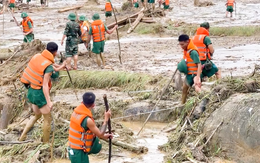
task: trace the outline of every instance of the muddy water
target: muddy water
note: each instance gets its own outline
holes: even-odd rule
[[[160,152],[158,149],[158,145],[161,145],[167,143],[167,135],[164,133],[160,133],[161,129],[165,127],[168,124],[162,123],[149,122],[146,126],[142,133],[137,137],[136,138],[136,144],[139,145],[145,146],[148,148],[148,152],[146,154],[142,154],[138,155],[127,151],[124,151],[117,155],[111,157],[111,162],[122,163],[126,162],[129,163],[159,163],[163,162],[164,153]],[[126,127],[130,128],[135,134],[136,135],[138,131],[139,131],[143,123],[139,122],[122,122],[122,124]],[[107,163],[107,158],[102,159],[98,158],[94,155],[90,155],[89,158],[91,163]],[[71,162],[67,159],[59,159],[54,161],[54,163],[69,163]],[[106,152],[102,151],[100,151],[104,153]],[[119,155],[120,157],[117,156]],[[112,154],[113,155],[113,151]]]

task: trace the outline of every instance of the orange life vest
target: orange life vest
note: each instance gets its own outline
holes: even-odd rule
[[[193,43],[191,39],[188,40],[190,41],[187,49],[188,50],[184,50],[184,54],[183,58],[186,62],[187,67],[188,71],[188,74],[197,74],[197,68],[198,70],[197,63],[196,65],[190,56],[190,52],[193,50],[195,50],[199,53],[197,48]]]
[[[105,40],[105,27],[102,21],[100,20],[95,20],[91,25],[92,29],[93,41],[95,42],[99,42]]]
[[[15,3],[15,0],[10,0],[10,3]]]
[[[211,59],[210,52],[206,45],[204,44],[204,40],[206,36],[209,36],[209,33],[205,28],[201,27],[199,29],[198,27],[196,34],[193,38],[193,42],[194,44],[198,49],[199,53],[199,57],[201,61],[203,61],[207,59],[208,56],[208,59]]]
[[[105,11],[107,12],[111,12],[112,10],[112,6],[110,2],[106,2],[105,7]]]
[[[25,33],[30,31],[29,24],[28,26],[28,21],[30,21],[33,27],[33,22],[30,17],[29,18],[27,15],[26,20],[22,20],[23,32]]]
[[[84,22],[80,24],[81,32],[83,34],[85,30],[84,27],[87,27],[87,31],[90,31],[89,30],[89,25],[87,21],[82,21]],[[87,39],[87,32],[85,34],[81,36],[81,39],[84,41],[88,40]]]
[[[167,5],[169,5],[169,0],[165,0],[165,5],[169,6]]]
[[[50,65],[54,63],[54,56],[48,50],[44,50],[40,55],[40,53],[35,55],[32,57],[23,73],[21,79],[20,79],[22,83],[26,84],[30,84],[30,87],[34,89],[41,89],[41,88],[43,84],[44,70]],[[51,89],[51,79],[49,82],[49,86]]]
[[[228,0],[227,2],[227,6],[232,6],[233,8],[234,4],[234,0]]]
[[[87,117],[91,118],[94,122],[94,120],[91,112],[82,102],[78,107],[74,109],[74,111],[71,116],[70,122],[69,135],[69,146],[74,149],[82,149],[83,151],[88,153],[91,149],[92,143],[93,145],[93,140],[95,137],[94,133],[90,130],[85,131],[85,130],[81,125],[82,121]]]

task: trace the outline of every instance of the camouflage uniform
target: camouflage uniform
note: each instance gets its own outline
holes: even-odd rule
[[[78,49],[79,38],[77,37],[81,36],[81,32],[80,27],[78,23],[72,20],[70,21],[66,24],[65,32],[64,30],[64,36],[65,34],[67,38],[66,40],[66,44],[65,49],[66,53],[66,57],[71,57],[75,55],[77,55]]]

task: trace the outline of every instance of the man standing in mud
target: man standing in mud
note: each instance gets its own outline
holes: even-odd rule
[[[111,115],[111,111],[109,109],[106,113],[105,111],[105,116],[103,124],[100,130],[97,127],[94,121],[94,119],[92,113],[92,109],[94,109],[95,105],[95,95],[91,92],[86,92],[83,96],[83,101],[79,106],[75,108],[71,116],[70,122],[69,135],[69,149],[68,147],[69,158],[71,161],[71,163],[89,163],[89,159],[88,155],[90,154],[94,154],[99,153],[102,147],[102,146],[99,141],[99,138],[105,139],[112,138],[112,134],[105,134],[108,122],[109,119]]]
[[[187,96],[189,88],[190,87],[192,87],[194,83],[196,93],[201,91],[201,81],[200,77],[201,73],[201,63],[199,57],[199,53],[197,48],[194,44],[192,40],[190,39],[188,35],[184,34],[183,34],[178,37],[179,44],[184,51],[183,59],[178,65],[178,70],[186,75],[185,81],[183,85],[182,96],[182,103],[183,105],[186,101]]]
[[[235,0],[227,0],[226,7],[227,5],[226,12],[226,18],[228,15],[228,13],[230,13],[230,17],[232,17],[232,13],[234,10],[234,3],[236,6],[236,4]]]
[[[93,20],[92,24],[91,25],[89,32],[87,43],[89,43],[91,39],[91,34],[93,37],[93,47],[92,52],[96,54],[96,61],[99,67],[101,67],[101,61],[102,59],[103,69],[105,66],[105,61],[104,57],[102,53],[104,52],[105,40],[105,32],[109,34],[113,33],[113,31],[119,26],[115,25],[113,29],[109,30],[108,29],[100,19],[100,17],[98,13],[94,14],[92,18]]]
[[[52,122],[51,112],[53,105],[50,99],[51,78],[57,78],[59,75],[58,71],[62,69],[66,66],[65,61],[61,66],[54,63],[54,59],[57,54],[58,49],[58,45],[53,42],[49,42],[46,49],[41,53],[34,55],[29,62],[21,77],[21,81],[28,89],[27,97],[30,103],[32,103],[32,107],[34,114],[33,118],[30,119],[26,125],[25,129],[24,129],[19,141],[24,141],[27,134],[39,118],[40,119],[43,115],[44,119],[43,130],[43,134],[42,141],[47,144],[49,141],[51,129],[51,120]]]
[[[199,53],[199,57],[202,65],[202,70],[201,79],[203,79],[205,77],[210,77],[214,75],[215,74],[218,80],[219,79],[221,78],[221,73],[220,71],[215,64],[211,61],[214,51],[214,49],[211,41],[209,37],[209,30],[210,26],[208,22],[203,22],[205,23],[202,23],[198,29],[197,28],[196,34],[193,38],[193,42],[194,44],[198,49]]]
[[[67,67],[70,71],[72,69],[71,66],[71,60],[73,56],[74,61],[74,65],[73,69],[76,70],[77,70],[78,50],[79,37],[81,36],[81,32],[79,24],[75,21],[76,19],[76,14],[74,13],[70,13],[68,17],[69,21],[70,20],[66,25],[65,29],[64,34],[61,41],[61,45],[63,45],[63,44],[65,37],[67,37],[66,42],[65,48],[66,54]]]
[[[29,42],[33,41],[34,37],[33,30],[33,22],[31,18],[30,18],[26,12],[23,12],[21,15],[21,16],[23,19],[21,23],[19,24],[22,25],[24,37],[24,41],[23,39],[24,42]]]
[[[110,0],[107,0],[105,6],[105,14],[106,18],[113,16],[112,15],[112,6]]]

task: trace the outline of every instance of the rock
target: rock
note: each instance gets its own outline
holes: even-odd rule
[[[259,139],[260,131],[260,119],[259,121],[260,113],[260,98],[259,93],[253,93],[249,94],[236,94],[232,95],[229,99],[206,120],[204,128],[204,132],[207,136],[208,139],[212,132],[221,121],[224,120],[224,122],[214,135],[210,143],[211,143],[212,147],[218,144],[222,147],[222,151],[225,151],[225,155],[230,158],[237,162],[255,163],[259,162],[260,144],[260,137]]]

